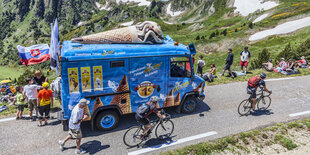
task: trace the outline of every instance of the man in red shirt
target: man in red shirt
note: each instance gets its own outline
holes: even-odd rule
[[[47,121],[49,117],[50,107],[50,105],[53,105],[53,95],[52,91],[47,88],[49,88],[49,84],[46,82],[42,83],[43,89],[39,91],[38,95],[37,96],[37,105],[39,112],[40,116],[39,118],[39,122],[38,126],[41,127],[42,125],[43,114],[44,116],[45,114],[45,121],[44,125],[47,125]]]

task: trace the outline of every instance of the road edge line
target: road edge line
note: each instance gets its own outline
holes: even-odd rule
[[[290,117],[294,117],[303,115],[310,114],[310,109],[309,111],[305,111],[296,113],[289,114]]]
[[[157,145],[152,146],[148,148],[138,150],[130,152],[128,152],[128,155],[137,155],[153,151],[168,147],[173,146],[179,144],[185,143],[186,142],[191,141],[202,138],[218,134],[216,131],[213,131],[209,132],[188,137],[184,138],[174,141],[173,141],[169,143],[165,143]]]

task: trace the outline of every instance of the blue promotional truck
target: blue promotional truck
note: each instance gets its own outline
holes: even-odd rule
[[[64,41],[61,51],[61,84],[62,111],[59,116],[65,126],[70,117],[73,107],[78,103],[81,98],[86,98],[91,103],[83,110],[91,114],[90,120],[92,129],[95,127],[99,130],[104,131],[113,129],[118,126],[119,119],[122,115],[134,113],[141,104],[148,102],[152,96],[158,96],[160,99],[158,108],[177,106],[180,111],[186,113],[194,112],[197,106],[197,98],[203,99],[204,95],[205,81],[194,73],[192,55],[197,52],[193,44],[186,46],[174,41],[167,35],[163,44],[83,44],[70,41]]]

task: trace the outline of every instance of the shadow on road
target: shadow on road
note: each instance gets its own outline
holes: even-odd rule
[[[96,130],[96,128],[93,132],[90,127],[91,125],[89,121],[87,122],[82,123],[81,126],[83,137],[87,137],[98,136],[111,133],[111,132],[122,131],[120,130],[125,130],[133,126],[140,125],[138,124],[140,123],[136,122],[134,114],[132,114],[122,115],[119,121],[119,126],[115,129],[111,131],[106,131],[104,132]],[[199,117],[204,117],[203,111],[204,112],[208,111],[211,109],[210,108],[207,104],[202,101],[198,99],[198,106],[195,112],[188,114],[180,113],[176,112],[176,107],[165,108],[165,112],[170,114],[172,118],[176,118],[181,117],[188,115],[194,115],[198,114]],[[151,114],[153,115],[150,115],[150,120],[156,119],[157,116],[155,114]]]
[[[245,116],[250,116],[248,115],[254,116],[269,115],[271,115],[275,113],[271,111],[273,109],[268,109],[266,110],[256,110],[253,112],[251,112],[247,115]]]
[[[145,148],[158,148],[165,144],[170,144],[176,141],[172,140],[172,139],[177,136],[175,135],[173,136],[172,136],[169,138],[162,140],[155,138],[157,137],[148,140],[140,147]],[[156,136],[154,135],[153,135],[151,136]]]
[[[101,142],[96,140],[92,140],[94,141],[89,141],[85,143],[84,143],[80,146],[85,149],[86,151],[87,149],[87,153],[91,154],[95,154],[100,151],[106,149],[110,147],[110,145],[101,145]]]

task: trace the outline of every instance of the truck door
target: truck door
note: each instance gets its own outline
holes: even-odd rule
[[[164,107],[176,106],[180,104],[182,97],[186,92],[193,91],[193,88],[196,88],[195,83],[192,83],[192,79],[193,69],[192,64],[190,60],[190,57],[170,57],[169,63],[169,76],[168,74],[169,79],[168,84],[168,88],[167,90],[168,92],[166,100],[164,104]]]
[[[163,104],[165,99],[167,86],[167,76],[168,74],[166,70],[166,58],[164,57],[143,57],[139,58],[131,58],[130,61],[130,86],[131,96],[132,108],[132,112],[135,112],[136,108],[140,106],[142,104],[148,102],[151,97],[154,96],[158,96],[160,99],[158,107],[162,107]]]

